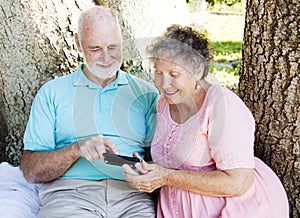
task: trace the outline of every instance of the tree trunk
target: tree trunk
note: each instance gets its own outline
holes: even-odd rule
[[[81,0],[42,0],[38,1],[32,0],[21,1],[15,0],[0,1],[1,8],[0,13],[0,68],[0,142],[1,162],[6,161],[18,166],[23,144],[23,135],[29,114],[32,101],[39,87],[45,82],[55,77],[70,73],[76,69],[81,59],[76,49],[73,37],[77,27],[77,19],[80,12],[97,2],[115,9],[119,14],[125,31],[124,58],[123,69],[138,76],[151,80],[150,72],[144,73],[149,67],[145,58],[144,50],[150,39],[160,34],[170,23],[188,23],[188,19],[185,1],[181,0],[155,0],[151,1],[147,0],[109,0],[103,1]]]
[[[208,4],[206,0],[194,0],[193,5],[194,5],[193,22],[194,23],[197,25],[202,26],[204,25],[207,17],[207,10]]]
[[[1,62],[0,71],[0,116],[1,120],[0,127],[1,144],[0,142],[1,161],[7,161],[17,166],[23,146],[23,135],[29,114],[32,101],[38,88],[45,82],[57,76],[69,73],[77,67],[78,61],[78,54],[75,49],[73,37],[77,27],[77,16],[82,9],[86,8],[88,4],[86,0],[67,1],[51,0],[42,0],[38,1],[32,0],[23,1],[12,0],[8,1],[1,1],[0,20],[0,58]]]
[[[96,4],[109,7],[119,14],[120,22],[124,29],[124,54],[123,69],[144,79],[148,80],[152,80],[149,66],[145,52],[145,48],[154,37],[161,35],[168,25],[176,23],[188,25],[190,23],[186,2],[182,0],[134,0],[95,0]]]
[[[256,155],[268,164],[275,172],[279,177],[283,183],[288,195],[290,206],[290,213],[291,217],[300,217],[300,200],[299,196],[300,186],[300,119],[300,85],[299,78],[300,66],[299,62],[300,58],[300,37],[299,33],[300,19],[300,4],[299,0],[293,0],[289,1],[281,0],[272,1],[268,0],[262,1],[252,0],[248,0],[246,8],[246,18],[244,34],[243,59],[241,70],[239,89],[239,94],[252,112],[256,121],[256,132],[255,151]]]

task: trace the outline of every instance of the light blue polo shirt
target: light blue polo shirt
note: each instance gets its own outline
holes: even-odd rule
[[[151,84],[134,76],[119,70],[116,79],[103,88],[86,77],[82,70],[83,65],[80,65],[76,72],[50,81],[44,84],[38,92],[33,102],[29,119],[25,132],[24,139],[24,149],[33,151],[48,150],[54,150],[65,146],[84,138],[92,136],[100,133],[110,138],[117,146],[121,154],[131,156],[134,151],[138,152],[143,156],[144,147],[150,146],[151,141],[154,133],[156,121],[156,102],[158,95],[156,88]],[[94,161],[90,162],[84,158],[80,158],[72,166],[61,178],[76,178],[93,180],[97,180],[109,178],[124,179],[122,167],[108,165],[101,160]]]

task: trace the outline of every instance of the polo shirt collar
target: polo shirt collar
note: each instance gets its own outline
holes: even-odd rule
[[[83,71],[84,64],[81,64],[75,72],[74,74],[74,78],[73,85],[76,86],[87,86],[90,88],[102,88],[101,86],[96,83],[92,81],[87,78]],[[128,80],[125,72],[119,69],[118,72],[117,78],[113,81],[106,86],[114,87],[128,84]]]

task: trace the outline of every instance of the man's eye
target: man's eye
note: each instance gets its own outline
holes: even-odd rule
[[[100,49],[98,48],[89,48],[90,51],[98,51]]]
[[[110,50],[118,49],[120,46],[116,45],[112,45],[107,48]]]
[[[179,76],[179,73],[177,72],[172,72],[171,71],[170,76],[175,77],[175,78]]]

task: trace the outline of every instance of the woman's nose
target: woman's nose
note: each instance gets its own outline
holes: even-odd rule
[[[167,75],[163,75],[162,77],[162,81],[161,86],[163,88],[169,88],[171,85],[171,77]]]

